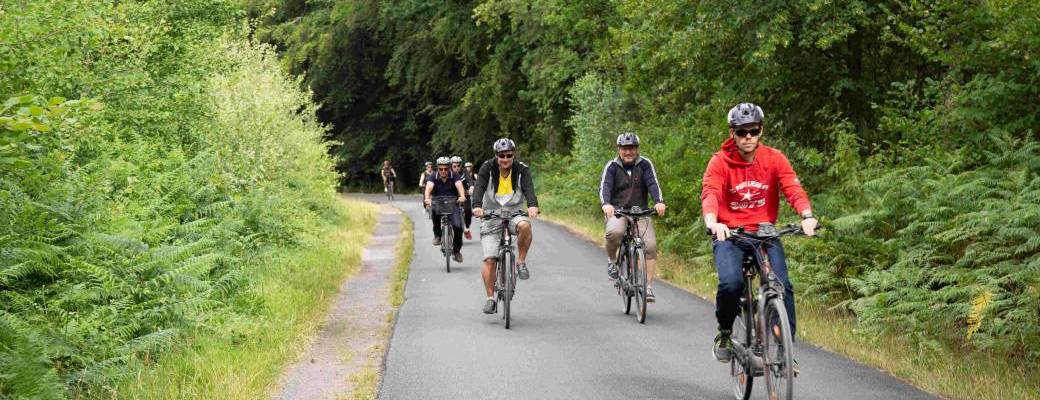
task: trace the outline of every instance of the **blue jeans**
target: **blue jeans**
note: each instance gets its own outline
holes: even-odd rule
[[[716,316],[720,329],[731,329],[734,320],[739,310],[739,301],[744,289],[744,279],[742,269],[742,263],[744,255],[753,251],[750,247],[745,248],[731,241],[714,241],[713,250],[719,281],[716,297]],[[793,288],[789,279],[784,251],[781,243],[776,241],[766,247],[772,271],[784,286],[784,301],[791,327],[793,338],[796,331],[795,306]],[[761,275],[758,279],[764,279]]]

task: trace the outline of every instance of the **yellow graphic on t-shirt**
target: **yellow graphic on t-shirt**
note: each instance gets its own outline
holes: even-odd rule
[[[496,195],[501,196],[506,195],[510,195],[514,193],[514,191],[512,187],[511,180],[509,175],[500,175],[500,176],[496,191]]]
[[[511,174],[509,175],[500,175],[496,190],[495,199],[500,205],[505,205],[513,198],[514,190],[511,181]]]

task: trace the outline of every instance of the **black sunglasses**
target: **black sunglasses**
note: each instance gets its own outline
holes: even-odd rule
[[[498,158],[505,159],[510,159],[514,157],[514,154],[512,153],[501,153],[497,155]]]
[[[438,171],[447,171],[450,169],[448,168],[444,168],[438,167]]]
[[[747,136],[756,137],[761,134],[761,128],[754,128],[752,129],[736,129],[734,132],[735,135],[739,137],[749,137]]]

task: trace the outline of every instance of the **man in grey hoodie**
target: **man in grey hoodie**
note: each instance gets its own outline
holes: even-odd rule
[[[521,216],[515,217],[508,223],[510,233],[517,236],[518,241],[517,276],[521,279],[528,279],[530,275],[526,261],[528,251],[532,241],[532,232],[529,218],[536,218],[539,211],[530,170],[527,165],[515,159],[516,151],[516,144],[508,138],[501,138],[494,143],[492,147],[497,156],[486,161],[481,165],[475,181],[472,202],[474,216],[483,217],[485,210],[500,210],[514,211],[522,209],[526,201],[528,217]],[[487,220],[481,224],[481,241],[484,259],[482,273],[487,296],[483,311],[488,314],[496,312],[496,303],[494,298],[495,264],[498,255],[501,232],[497,221]]]

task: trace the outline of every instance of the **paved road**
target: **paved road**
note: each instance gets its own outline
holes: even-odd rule
[[[386,368],[379,399],[732,399],[728,367],[710,358],[711,341],[715,333],[713,305],[688,293],[664,284],[656,285],[657,303],[649,305],[646,325],[640,325],[633,316],[623,315],[620,298],[606,277],[602,250],[569,234],[560,227],[539,221],[534,224],[535,240],[529,262],[532,279],[519,282],[513,308],[511,330],[505,330],[500,315],[486,315],[480,312],[485,298],[479,270],[480,249],[477,240],[464,242],[464,262],[446,274],[438,248],[431,247],[432,231],[416,197],[402,198],[392,203],[412,217],[415,228],[414,260],[386,361]],[[797,345],[802,375],[794,382],[797,399],[929,399],[933,397],[883,373],[811,346]],[[764,399],[766,394],[756,380],[754,399]]]

